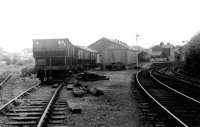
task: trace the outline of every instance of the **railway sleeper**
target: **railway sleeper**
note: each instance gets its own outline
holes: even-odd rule
[[[26,116],[24,117],[10,117],[8,118],[12,120],[23,121],[32,121],[37,120],[41,117],[39,116],[27,116],[29,117]]]
[[[23,116],[21,115],[30,116],[39,116],[43,113],[41,112],[26,112],[24,113],[7,113],[6,116]]]
[[[36,125],[37,123],[37,121],[12,121],[5,124],[10,125],[14,125],[18,126],[31,125],[29,126],[33,125]]]
[[[166,124],[163,122],[156,122],[155,125],[155,127],[166,127]]]
[[[39,102],[49,102],[49,100],[47,99],[30,99],[31,102],[36,102],[34,101]],[[38,96],[35,98],[40,98]],[[47,98],[49,98],[48,96]]]
[[[66,104],[62,104],[64,105],[53,105],[52,108],[66,108]]]
[[[65,118],[65,114],[63,115],[52,115],[50,116],[50,120],[64,120]]]
[[[65,111],[66,107],[56,107],[52,109],[55,111]]]
[[[64,115],[66,113],[62,111],[52,111],[51,114],[54,115]]]
[[[49,122],[48,120],[48,125],[59,124],[61,124],[65,121],[63,120],[50,120]]]
[[[54,105],[61,105],[65,104],[66,106],[67,103],[65,99],[64,101],[60,101],[55,103]]]
[[[29,105],[25,106],[21,106],[17,108],[44,108],[44,105]]]
[[[41,112],[45,109],[41,108],[35,108],[37,109],[32,108],[34,109],[17,109],[10,111],[11,113],[20,112]]]

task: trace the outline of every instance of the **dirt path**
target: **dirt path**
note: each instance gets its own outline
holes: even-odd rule
[[[101,97],[96,97],[89,95],[87,95],[81,98],[73,98],[71,95],[71,99],[74,99],[74,101],[78,101],[82,106],[83,111],[82,114],[69,114],[68,118],[66,122],[69,127],[138,127],[138,115],[135,102],[133,99],[132,100],[130,86],[131,88],[131,78],[133,74],[135,71],[131,70],[133,71],[118,71],[108,72],[102,71],[96,73],[108,75],[110,78],[110,80],[99,81],[93,82],[85,82],[84,84],[88,85],[90,87],[96,87],[104,91],[104,95],[100,96]]]

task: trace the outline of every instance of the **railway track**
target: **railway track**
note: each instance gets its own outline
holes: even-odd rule
[[[149,98],[142,93],[140,89],[139,90],[137,85],[132,85],[132,95],[136,101],[137,105],[137,109],[139,112],[138,111],[139,117],[139,125],[142,127],[167,127],[166,123],[165,122],[166,120],[161,113],[158,112],[158,111],[153,104],[149,101],[148,100]]]
[[[176,64],[178,63],[172,63],[170,64],[163,64],[163,65],[161,64],[154,67],[154,72],[156,69],[156,71],[161,73],[167,75],[172,78],[176,78],[182,80],[184,82],[188,82],[190,84],[200,84],[200,80],[198,78],[194,78],[194,76],[188,76],[188,75],[184,73],[180,73],[179,69],[183,67],[182,63]],[[182,68],[181,70],[181,72],[184,72]]]
[[[2,88],[5,84],[12,76],[10,73],[6,78],[0,78],[0,88]]]
[[[64,114],[67,107],[67,103],[66,98],[62,97],[59,93],[64,84],[62,83],[60,84],[59,84],[57,88],[52,87],[48,86],[42,86],[38,85],[31,88],[25,91],[21,94],[13,99],[9,102],[0,108],[0,111],[2,115],[0,117],[1,120],[7,120],[3,122],[1,122],[0,126],[10,126],[8,127],[15,126],[37,127],[48,126],[52,126],[62,124],[62,120],[65,118]]]
[[[200,92],[199,94],[200,89],[200,85],[195,82],[191,81],[193,80],[188,80],[183,77],[182,78],[175,76],[177,75],[171,76],[167,75],[154,71],[153,70],[152,75],[153,75],[157,77],[157,79],[175,89],[182,92],[183,93],[192,97],[198,100],[200,100]]]
[[[195,127],[200,126],[200,102],[197,100],[180,92],[161,82],[153,75],[149,71],[145,70],[138,72],[136,76],[137,83],[141,90],[156,107],[161,114],[165,114],[166,118],[165,122],[167,126],[174,126],[191,127]]]
[[[200,88],[199,83],[200,85],[200,80],[196,78],[180,73],[179,72],[180,65],[176,65],[175,63],[175,65],[171,64],[172,65],[164,65],[166,66],[162,65],[161,67],[154,68],[154,70],[153,68],[154,72],[159,73],[159,75],[161,75],[166,78],[176,81],[184,83],[186,87],[190,87],[192,88],[186,88],[189,89],[193,89],[195,92],[196,87],[198,89]],[[199,93],[199,89],[197,92]],[[186,85],[187,83],[187,86]]]
[[[175,76],[180,79],[191,82],[191,83],[200,84],[200,80],[196,78],[183,74],[182,74],[178,72],[176,72],[178,71],[174,69],[173,68],[172,73],[174,73]]]

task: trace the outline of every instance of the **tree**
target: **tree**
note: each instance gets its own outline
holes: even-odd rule
[[[184,69],[189,72],[191,73],[200,74],[199,70],[200,70],[199,62],[200,60],[200,33],[199,33],[195,35],[191,38],[191,40],[187,43],[186,47],[185,58],[185,62]]]
[[[160,42],[160,47],[163,47],[164,46],[164,42]]]
[[[138,56],[138,60],[141,62],[150,62],[150,55],[146,52],[143,51],[139,53]]]

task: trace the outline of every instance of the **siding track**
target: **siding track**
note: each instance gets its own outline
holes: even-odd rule
[[[159,81],[155,76],[151,74],[151,71],[145,70],[138,72],[136,76],[136,80],[138,85],[146,96],[148,96],[150,102],[151,101],[159,110],[159,112],[162,112],[168,119],[165,123],[170,126],[195,127],[200,126],[200,103],[199,101],[176,90]]]
[[[6,78],[0,79],[0,87],[1,89],[12,76],[10,73]]]
[[[65,83],[60,83],[57,88],[48,86],[43,86],[39,85],[32,87],[13,99],[9,102],[0,108],[0,109],[2,116],[0,117],[5,117],[7,118],[7,122],[0,126],[7,126],[11,127],[14,126],[37,127],[50,126],[57,125],[59,122],[61,125],[61,122],[64,118],[63,112],[64,114],[67,105],[67,101],[63,99],[63,100],[57,98],[60,96],[59,93],[64,84]]]

